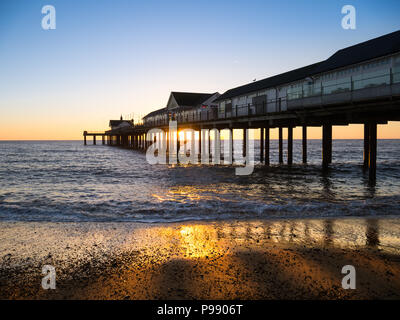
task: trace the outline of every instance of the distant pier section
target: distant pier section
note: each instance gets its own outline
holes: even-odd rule
[[[186,142],[189,138],[185,131],[194,130],[197,138],[190,134],[190,139],[196,140],[197,148],[201,154],[205,152],[211,153],[210,137],[220,139],[220,130],[228,130],[229,134],[228,144],[230,153],[229,157],[233,160],[233,130],[243,130],[243,156],[248,157],[248,129],[256,129],[260,131],[260,163],[266,166],[270,165],[270,129],[279,128],[279,163],[283,163],[283,129],[287,130],[287,165],[293,164],[293,127],[302,126],[302,162],[307,164],[307,127],[322,127],[322,167],[327,168],[332,161],[332,127],[353,124],[364,124],[364,167],[369,173],[370,181],[376,180],[377,136],[377,125],[400,120],[400,30],[338,51],[326,60],[304,67],[231,89],[222,94],[217,93],[171,92],[166,107],[156,110],[145,116],[140,124],[135,124],[130,120],[110,120],[110,130],[103,132],[84,131],[84,144],[88,136],[92,136],[94,145],[97,137],[102,137],[103,144],[126,147],[138,150],[146,150],[149,145],[158,141],[173,141],[174,149],[179,152],[182,135],[169,133],[169,121],[176,121],[178,133],[183,131],[183,147],[186,154]],[[163,133],[149,134],[150,129],[159,128]]]
[[[84,145],[87,145],[87,137],[89,136],[93,137],[93,145],[96,145],[96,137],[100,136],[102,140],[102,144],[105,145],[106,133],[104,132],[100,132],[84,131],[83,135],[84,137]]]

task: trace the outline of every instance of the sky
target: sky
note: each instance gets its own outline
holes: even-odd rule
[[[83,130],[106,130],[110,119],[118,119],[120,115],[134,114],[136,118],[166,106],[170,91],[211,92],[223,92],[231,88],[323,60],[342,48],[400,29],[400,1],[352,0],[341,1],[329,0],[258,1],[246,0],[180,1],[62,0],[0,0],[0,140],[58,140],[81,139]],[[341,26],[342,17],[341,8],[349,3],[356,8],[356,30],[344,30]],[[363,138],[362,125],[345,127],[334,127],[333,138]],[[56,11],[56,30],[42,30],[43,5],[53,5]],[[378,138],[400,138],[400,123],[390,123],[379,127]],[[321,128],[310,128],[308,138],[321,138]],[[294,138],[300,137],[300,129],[294,131]]]

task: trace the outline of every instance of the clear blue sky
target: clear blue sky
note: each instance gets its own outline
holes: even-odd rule
[[[51,138],[78,138],[83,129],[98,129],[106,127],[108,119],[133,112],[143,115],[157,108],[164,107],[170,91],[223,92],[232,87],[325,59],[338,49],[400,29],[400,1],[332,1],[324,0],[236,1],[159,1],[87,0],[83,1],[51,0],[42,1],[28,0],[0,0],[0,126],[22,125],[41,137],[47,134]],[[354,5],[357,11],[357,30],[344,30],[341,26],[341,7],[346,4]],[[56,30],[45,31],[41,27],[41,7],[48,4],[56,8]],[[12,138],[0,129],[0,138]],[[41,120],[41,130],[37,127]]]

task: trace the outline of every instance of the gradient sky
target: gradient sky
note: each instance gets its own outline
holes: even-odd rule
[[[353,0],[341,1],[328,0],[232,1],[159,1],[87,0],[83,1],[51,0],[42,1],[30,0],[1,0],[0,5],[0,140],[29,139],[81,139],[83,130],[105,130],[109,119],[133,113],[138,116],[165,106],[170,91],[215,92],[223,93],[227,89],[325,59],[339,49],[400,29],[400,1]],[[357,11],[357,30],[344,30],[341,26],[341,7],[347,4],[353,4]],[[56,8],[56,30],[45,31],[41,27],[41,8],[48,3]],[[334,138],[362,138],[362,126],[334,127]],[[400,138],[400,124],[392,123],[387,126],[379,126],[379,138]],[[309,131],[309,138],[317,138],[321,136],[319,127]],[[295,129],[295,138],[299,135]]]

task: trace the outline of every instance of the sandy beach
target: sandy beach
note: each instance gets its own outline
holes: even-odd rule
[[[0,299],[378,299],[400,298],[400,219],[393,218],[379,219],[338,219],[226,221],[216,222],[193,222],[165,224],[113,223],[62,223],[0,222]],[[356,290],[342,290],[342,266],[351,264],[357,269]],[[47,264],[56,267],[56,290],[44,290],[41,286],[42,266]]]

